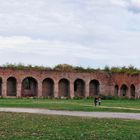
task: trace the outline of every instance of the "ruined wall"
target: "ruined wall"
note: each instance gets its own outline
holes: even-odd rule
[[[116,74],[112,74],[112,84],[114,88],[116,84],[117,86],[118,84],[119,89],[118,94],[118,96],[122,96],[121,93],[121,87],[124,85],[128,88],[127,93],[127,95],[126,96],[130,98],[132,97],[133,98],[131,94],[131,89],[132,85],[134,86],[135,90],[135,97],[139,97],[140,95],[140,76],[139,74],[135,74],[131,75],[131,74],[115,73]],[[112,92],[113,94],[113,91]]]
[[[7,69],[1,68],[0,71],[0,89],[1,93],[0,95],[6,97],[12,95],[10,96],[16,95],[14,96],[20,97],[24,95],[28,96],[47,97],[70,97],[72,98],[76,96],[85,97],[89,97],[89,96],[93,97],[96,95],[101,94],[106,95],[110,95],[114,96],[115,94],[118,96],[122,96],[121,94],[125,95],[125,96],[130,98],[132,93],[134,98],[140,96],[140,78],[139,74],[135,75],[123,74],[110,74],[102,71],[98,72],[86,73],[88,72],[62,72],[56,71],[34,70],[14,70],[6,68]],[[14,90],[12,89],[16,89],[16,93],[11,93],[9,92]],[[8,81],[9,78],[12,79],[16,78],[16,82],[13,80]],[[115,86],[118,86],[118,90],[115,91]],[[16,84],[16,88],[11,86]],[[11,87],[12,90],[8,89]],[[25,81],[27,82],[22,82]]]

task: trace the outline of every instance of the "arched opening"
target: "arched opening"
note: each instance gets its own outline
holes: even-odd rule
[[[2,96],[2,78],[0,78],[0,96]]]
[[[90,97],[95,97],[93,96],[99,95],[99,85],[100,85],[98,80],[92,80],[90,83],[89,89],[89,93]]]
[[[29,97],[27,96],[31,97],[34,96],[32,97],[37,96],[37,85],[38,87],[37,82],[34,78],[30,77],[25,78],[22,82],[22,96],[25,97]]]
[[[115,84],[114,91],[115,96],[118,96],[119,88],[119,87],[120,86],[116,85]]]
[[[131,97],[134,98],[135,98],[135,86],[132,84],[130,88]]]
[[[68,80],[66,79],[61,79],[59,82],[59,97],[70,97],[70,85]]]
[[[43,94],[42,93],[43,97],[54,97],[54,81],[51,79],[49,78],[45,78],[47,79],[43,80],[42,87],[42,92]]]
[[[85,95],[85,84],[83,80],[81,79],[77,79],[74,83],[74,89],[75,97],[84,97]]]
[[[121,86],[121,96],[126,96],[127,94],[128,88],[125,84]]]
[[[16,83],[16,78],[12,77],[9,77],[7,80],[7,96],[16,96],[16,87],[17,81]]]

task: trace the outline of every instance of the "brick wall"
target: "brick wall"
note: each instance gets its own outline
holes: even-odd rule
[[[116,94],[119,96],[123,96],[122,92],[126,92],[125,96],[131,98],[131,93],[135,94],[132,98],[136,98],[140,96],[140,74],[134,75],[119,73],[110,74],[102,71],[89,73],[85,72],[62,72],[56,71],[34,70],[14,70],[6,68],[7,69],[1,68],[0,71],[0,78],[1,76],[0,85],[0,91],[1,91],[0,95],[6,97],[9,95],[15,95],[19,97],[23,96],[26,91],[26,96],[48,97],[46,96],[57,97],[61,97],[61,96],[74,98],[72,97],[77,96],[81,96],[85,97],[94,96],[97,94],[110,95],[114,96]],[[14,87],[10,87],[14,85],[14,81],[10,80],[10,86],[8,80],[9,78],[12,79],[16,78],[16,87]],[[29,85],[24,85],[23,87],[23,81],[27,78],[28,78],[26,84],[31,84]],[[116,92],[115,91],[115,86],[118,86],[118,93]],[[7,92],[14,91],[14,88],[16,93],[9,93]],[[128,89],[125,91],[124,86]],[[95,82],[96,80],[99,84],[99,85]],[[76,81],[80,81],[79,84]],[[96,83],[95,85],[93,84]],[[35,92],[37,93],[32,93]],[[99,93],[94,93],[97,92]]]

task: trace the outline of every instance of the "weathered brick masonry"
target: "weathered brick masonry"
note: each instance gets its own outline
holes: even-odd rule
[[[101,72],[103,71],[89,73],[87,72],[66,72],[42,70],[15,70],[7,68],[1,68],[0,71],[0,95],[4,97],[13,97],[32,96],[36,96],[40,98],[43,97],[71,97],[69,98],[78,97],[93,97],[99,94],[117,96],[125,96],[129,98],[139,98],[140,94],[140,74],[134,75],[119,73],[110,74],[106,72]]]

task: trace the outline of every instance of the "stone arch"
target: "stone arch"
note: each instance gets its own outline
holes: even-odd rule
[[[117,96],[118,96],[119,90],[119,86],[117,85],[115,85],[114,90],[114,95]]]
[[[32,97],[37,96],[37,92],[38,88],[37,80],[35,78],[31,77],[25,77],[27,78],[23,79],[22,84],[22,96],[25,97]]]
[[[100,84],[98,80],[91,80],[89,86],[89,93],[90,97],[95,97],[93,96],[99,95],[99,89],[100,91],[99,87],[100,89]]]
[[[65,79],[61,79],[58,84],[59,84],[59,91],[58,96],[61,97],[70,97],[70,84],[69,80]]]
[[[16,96],[17,88],[17,81],[15,77],[9,77],[7,80],[7,96]]]
[[[54,82],[51,78],[47,78],[43,80],[42,85],[42,93],[43,97],[54,97]]]
[[[74,85],[74,91],[75,97],[84,97],[85,95],[85,84],[84,80],[80,79],[76,79],[78,80],[75,80]]]
[[[127,85],[123,84],[121,87],[121,96],[127,96],[128,89]]]
[[[135,86],[132,84],[130,87],[130,93],[132,98],[135,98]]]

